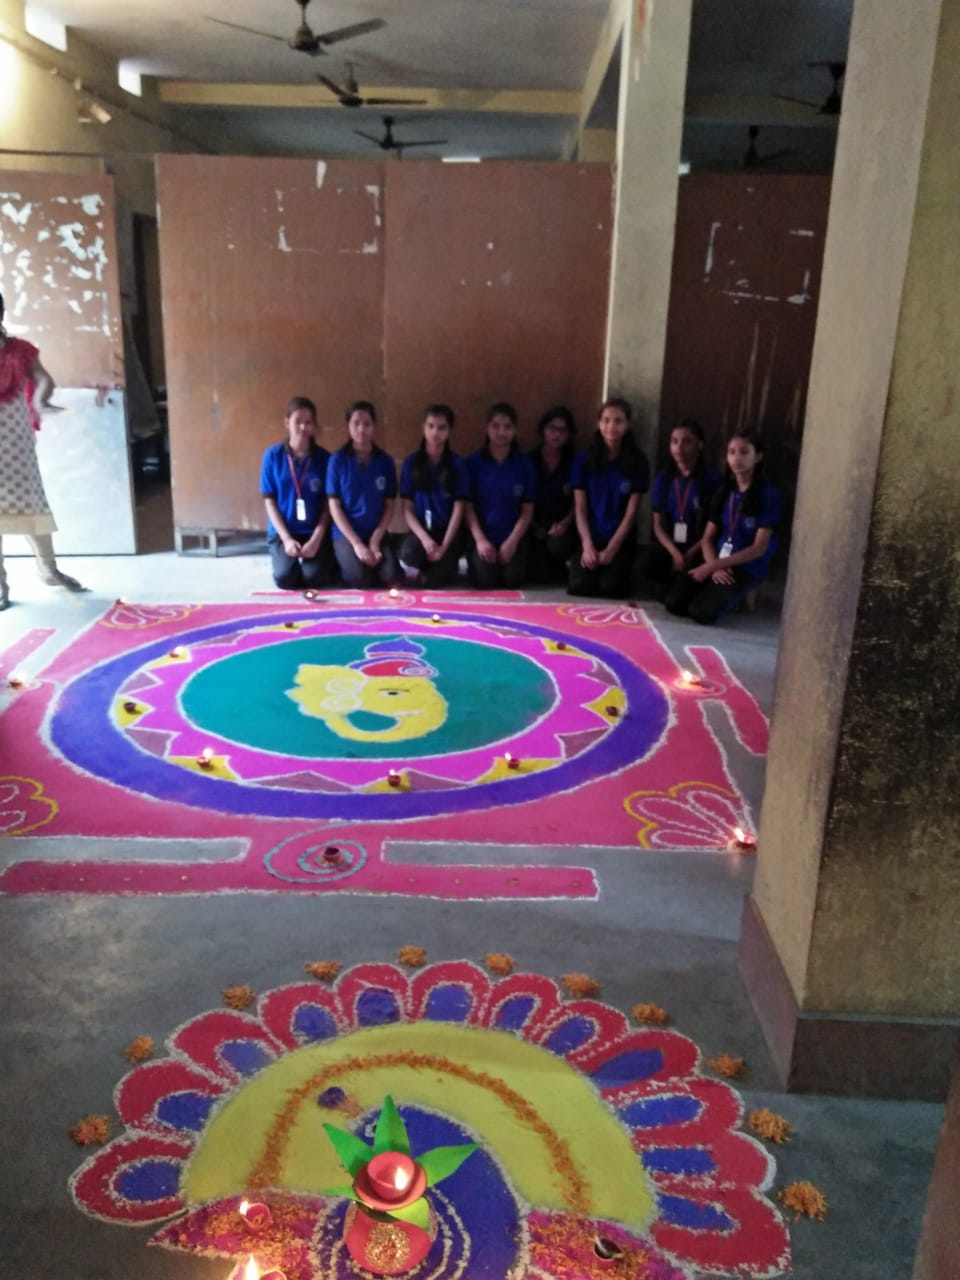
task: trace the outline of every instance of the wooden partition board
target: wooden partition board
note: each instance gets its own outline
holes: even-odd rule
[[[519,411],[521,443],[533,444],[537,418],[550,406],[561,402],[573,410],[583,438],[592,427],[601,394],[610,262],[612,177],[609,165],[506,161],[479,165],[448,165],[408,160],[387,165],[387,269],[384,313],[389,447],[398,458],[417,446],[423,407],[433,399],[450,403],[457,413],[455,448],[466,454],[482,443],[485,409],[495,400],[511,401]]]
[[[309,394],[318,404],[322,444],[333,450],[344,440],[342,409],[353,398],[371,398],[380,410],[380,441],[399,462],[419,440],[422,409],[431,400],[447,400],[458,413],[455,447],[467,453],[482,440],[484,409],[494,399],[511,399],[520,410],[522,442],[533,442],[536,417],[553,402],[567,402],[584,424],[590,424],[601,389],[609,265],[611,178],[609,166],[515,163],[457,167],[428,162],[357,162],[163,156],[158,159],[161,271],[170,421],[175,523],[182,528],[263,528],[265,518],[256,483],[264,447],[282,435],[282,408],[292,394]]]
[[[257,481],[264,447],[283,437],[283,409],[292,394],[309,395],[317,403],[325,448],[336,449],[343,440],[343,408],[353,398],[383,399],[382,303],[384,288],[383,163],[166,155],[157,160],[161,273],[175,524],[182,528],[263,529],[266,519]]]
[[[0,289],[6,302],[6,327],[11,334],[27,339],[40,349],[42,360],[58,385],[75,388],[124,386],[123,342],[118,279],[114,184],[109,177],[23,171],[0,171]]]
[[[829,176],[758,174],[693,174],[681,180],[661,408],[660,454],[665,457],[670,428],[684,416],[696,417],[705,428],[710,459],[721,462],[724,439],[739,426],[759,429],[767,444],[770,473],[789,493],[796,476],[816,318],[830,191]]]

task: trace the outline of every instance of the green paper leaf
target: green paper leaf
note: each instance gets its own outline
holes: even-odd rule
[[[389,1216],[404,1221],[409,1222],[425,1230],[429,1230],[430,1220],[430,1209],[425,1197],[421,1197],[405,1207],[388,1211]]]
[[[455,1171],[469,1155],[478,1149],[478,1144],[465,1144],[461,1145],[437,1147],[417,1157],[417,1162],[426,1172],[428,1186],[432,1186]]]
[[[318,1193],[323,1196],[330,1196],[347,1197],[354,1200],[358,1199],[352,1183],[340,1186],[324,1189]]]
[[[380,1115],[378,1119],[373,1146],[373,1155],[391,1151],[409,1155],[409,1142],[404,1123],[395,1105],[391,1096],[387,1095],[384,1100]]]
[[[324,1127],[338,1155],[351,1177],[356,1177],[357,1173],[368,1163],[373,1153],[368,1145],[355,1135],[325,1122]]]

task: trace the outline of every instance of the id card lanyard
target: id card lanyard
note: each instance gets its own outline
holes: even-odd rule
[[[286,456],[292,479],[296,496],[295,516],[298,521],[305,522],[307,518],[306,503],[302,495],[302,482],[309,468],[311,459],[308,454],[299,472],[295,467],[291,453],[287,453]]]
[[[685,514],[694,481],[693,477],[689,478],[681,496],[680,489],[679,477],[675,477],[673,483],[673,491],[675,503],[679,517],[674,523],[673,534],[673,541],[677,544],[686,544],[688,537],[688,527],[685,518]]]
[[[728,498],[727,511],[727,536],[720,549],[720,557],[727,557],[733,554],[733,541],[736,529],[742,510],[742,495],[731,493]],[[738,498],[735,515],[734,513],[734,497]]]

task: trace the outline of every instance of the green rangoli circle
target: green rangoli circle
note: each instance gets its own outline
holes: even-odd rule
[[[180,693],[182,714],[199,729],[256,749],[308,759],[355,759],[410,758],[465,752],[521,734],[550,711],[559,695],[550,673],[535,660],[509,649],[451,637],[417,636],[424,661],[437,670],[432,682],[446,703],[445,720],[424,736],[391,745],[345,738],[332,731],[322,719],[304,714],[288,692],[295,689],[298,670],[303,666],[350,666],[371,637],[351,633],[288,639],[222,658],[193,674]],[[379,715],[362,709],[350,712],[349,720],[361,729],[375,729],[387,723]]]

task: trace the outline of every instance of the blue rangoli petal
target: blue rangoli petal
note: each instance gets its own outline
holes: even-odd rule
[[[198,1133],[203,1129],[215,1099],[209,1095],[200,1092],[184,1091],[168,1095],[160,1100],[156,1109],[157,1119],[174,1128]]]
[[[453,984],[431,989],[428,999],[425,1014],[427,1020],[462,1023],[468,1019],[473,1006],[473,997],[471,992],[461,985]]]
[[[585,1017],[574,1017],[567,1020],[552,1033],[545,1046],[549,1050],[557,1055],[564,1056],[576,1050],[593,1037],[596,1031],[596,1026],[592,1019]]]
[[[675,1095],[642,1099],[620,1109],[619,1114],[625,1123],[634,1128],[650,1128],[686,1122],[696,1119],[701,1113],[703,1105],[699,1099],[688,1095]]]
[[[357,1020],[360,1026],[374,1026],[387,1024],[399,1021],[400,1013],[397,998],[393,992],[382,989],[368,989],[361,994],[357,1001]]]
[[[517,1030],[521,1029],[535,1006],[535,998],[531,996],[515,996],[505,1001],[497,1011],[496,1020],[497,1025],[506,1030]]]
[[[644,1151],[642,1155],[642,1163],[647,1170],[653,1173],[658,1172],[676,1175],[704,1175],[712,1173],[716,1170],[716,1163],[708,1150],[697,1147],[684,1147],[682,1148],[657,1148]]]
[[[604,1062],[590,1073],[590,1077],[600,1088],[615,1088],[648,1078],[656,1074],[663,1067],[663,1054],[658,1048],[647,1050],[629,1050]]]
[[[334,1037],[337,1033],[336,1021],[330,1011],[315,1005],[304,1004],[298,1008],[293,1020],[293,1030],[299,1040],[306,1042],[317,1042]]]
[[[225,1041],[220,1047],[220,1055],[242,1076],[252,1076],[272,1062],[273,1058],[261,1045],[251,1040]]]
[[[674,1225],[696,1230],[730,1230],[736,1225],[731,1218],[713,1205],[700,1203],[676,1196],[660,1195],[658,1201],[661,1214],[664,1220]]]
[[[147,1203],[164,1199],[177,1194],[179,1188],[180,1165],[169,1161],[157,1159],[142,1161],[122,1171],[116,1180],[115,1186],[120,1195],[129,1201]]]

